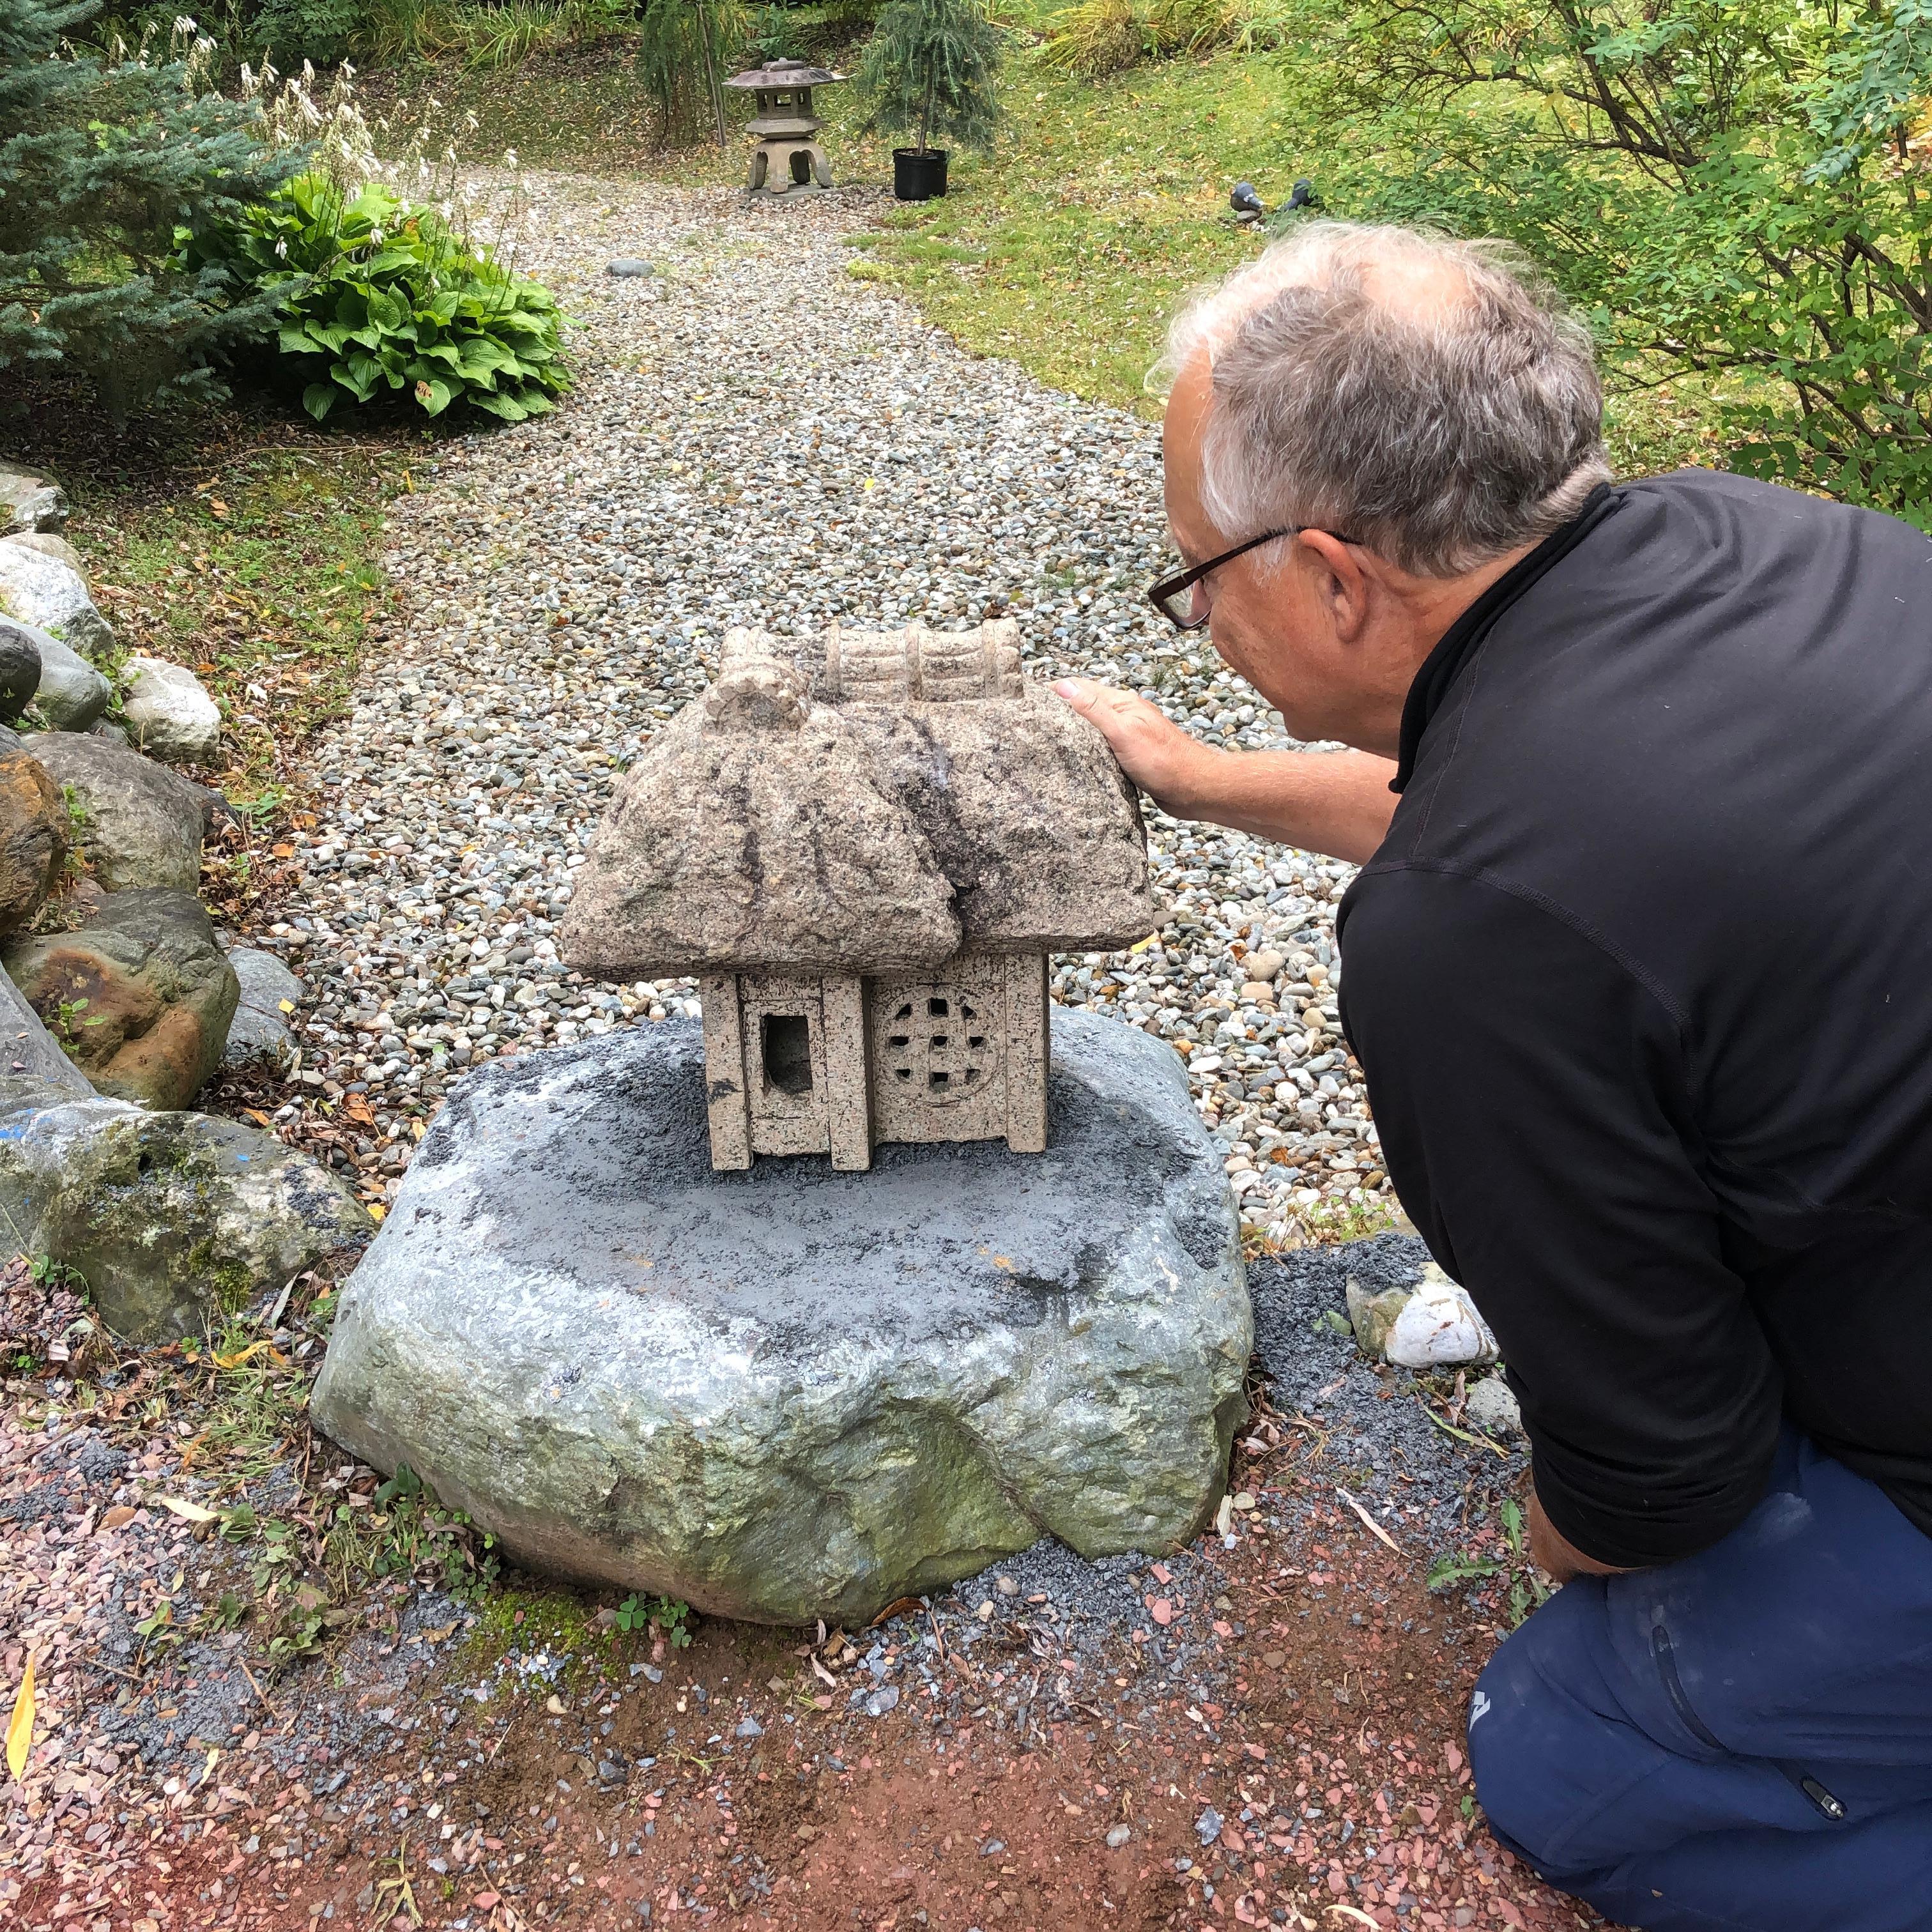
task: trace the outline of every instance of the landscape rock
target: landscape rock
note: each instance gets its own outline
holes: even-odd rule
[[[58,485],[40,472],[13,465],[0,464],[0,535],[34,531],[56,532],[65,526],[69,512],[68,499]]]
[[[1499,1375],[1485,1378],[1468,1389],[1465,1401],[1464,1415],[1472,1426],[1490,1435],[1508,1437],[1524,1433],[1520,1402],[1504,1378]]]
[[[0,958],[21,992],[100,1094],[161,1110],[183,1107],[219,1065],[238,997],[238,981],[219,947],[208,914],[190,893],[154,888],[109,894],[86,926],[62,934],[17,939]]]
[[[192,892],[197,886],[210,801],[206,789],[113,739],[92,732],[53,732],[34,734],[26,741],[28,748],[60,786],[70,789],[79,817],[75,830],[81,850],[96,880],[110,893],[150,887]]]
[[[311,1411],[318,1428],[386,1471],[406,1461],[447,1504],[467,1510],[524,1564],[620,1588],[669,1593],[711,1612],[782,1624],[836,1620],[854,1629],[893,1599],[971,1574],[1050,1533],[1084,1556],[1168,1547],[1209,1521],[1223,1487],[1252,1330],[1237,1228],[1217,1145],[1196,1118],[1178,1056],[1142,1032],[1082,1014],[1055,1018],[1049,1150],[1016,1156],[996,1142],[882,1148],[869,1174],[842,1174],[814,1155],[715,1174],[710,1164],[700,1028],[677,1022],[490,1066],[461,1082],[422,1142],[377,1240],[344,1289]]]
[[[34,652],[40,666],[38,682],[32,698],[36,710],[55,730],[79,733],[88,730],[107,709],[113,694],[106,677],[65,644],[33,625],[15,622],[0,614],[0,635],[17,664],[28,648]]]
[[[236,948],[226,956],[239,984],[239,1001],[229,1031],[223,1064],[231,1066],[260,1064],[279,1070],[286,1066],[295,1054],[295,1042],[288,1016],[303,992],[302,981],[274,955],[256,949]]]
[[[69,816],[56,782],[10,730],[3,735],[12,742],[0,746],[0,938],[32,922],[61,878],[69,848]]]
[[[0,970],[0,1120],[20,1111],[56,1104],[62,1100],[94,1098],[90,1084],[48,1032],[38,1015],[4,970]]]
[[[370,1227],[366,1210],[315,1162],[267,1133],[222,1118],[189,1112],[150,1112],[110,1099],[54,1100],[54,1103],[12,1116],[0,1137],[0,1196],[26,1252],[50,1256],[86,1277],[92,1304],[114,1334],[135,1344],[160,1343],[194,1334],[340,1250],[360,1243]]]
[[[94,604],[82,572],[61,556],[50,556],[16,536],[0,538],[0,614],[47,632],[92,661],[110,656],[116,646],[113,632]]]
[[[1347,1286],[1348,1306],[1359,1346],[1367,1356],[1412,1369],[1492,1363],[1498,1357],[1496,1341],[1466,1292],[1430,1262],[1414,1286],[1397,1286],[1372,1294],[1352,1278]]]
[[[63,536],[54,532],[34,531],[14,534],[9,541],[60,562],[85,580],[85,563],[76,548]]]
[[[176,764],[211,765],[218,761],[221,727],[220,709],[192,673],[183,667],[152,657],[137,656],[129,658],[122,712],[133,743],[149,755]]]
[[[28,628],[0,619],[0,718],[9,725],[17,724],[26,706],[33,701],[41,679],[42,664],[39,648]]]
[[[608,265],[607,273],[614,278],[637,278],[650,276],[656,272],[652,265],[647,261],[632,257],[613,258]]]

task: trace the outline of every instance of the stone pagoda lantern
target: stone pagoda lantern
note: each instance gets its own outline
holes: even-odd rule
[[[828,1154],[835,1168],[866,1169],[877,1142],[1003,1139],[1013,1152],[1040,1152],[1048,1142],[1048,953],[1115,950],[1143,938],[1157,923],[1138,806],[1103,738],[1060,700],[1022,676],[1014,624],[996,620],[964,632],[841,631],[796,641],[742,628],[727,634],[716,682],[660,733],[620,788],[581,873],[565,932],[565,956],[579,970],[618,980],[690,976],[700,980],[712,1165],[743,1169],[759,1154]]]
[[[829,164],[816,136],[823,122],[813,114],[812,95],[814,88],[843,82],[848,76],[784,58],[728,78],[724,86],[754,92],[756,112],[748,128],[759,140],[751,158],[747,192],[776,199],[799,191],[818,192],[832,186]]]

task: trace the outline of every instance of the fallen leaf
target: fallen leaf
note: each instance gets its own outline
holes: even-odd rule
[[[34,1653],[28,1652],[7,1733],[7,1760],[10,1773],[17,1782],[22,1778],[29,1754],[34,1714]]]
[[[131,1520],[139,1512],[134,1506],[117,1505],[111,1508],[104,1513],[97,1526],[97,1533],[116,1529]]]
[[[226,1370],[235,1368],[246,1362],[250,1357],[271,1346],[268,1341],[264,1338],[239,1350],[225,1355],[218,1354],[214,1358],[218,1368]]]
[[[1326,1908],[1330,1913],[1340,1915],[1371,1928],[1372,1932],[1382,1932],[1376,1920],[1359,1909],[1342,1904],[1331,1904]]]
[[[1337,1493],[1377,1538],[1392,1551],[1400,1552],[1400,1546],[1395,1540],[1359,1502],[1346,1491],[1338,1487]]]
[[[216,1520],[215,1513],[194,1503],[173,1497],[163,1497],[159,1499],[163,1507],[183,1520],[195,1523],[212,1522]]]
[[[387,1210],[386,1207],[374,1204],[368,1204],[368,1210],[372,1220],[380,1225],[386,1218]]]
[[[271,1118],[267,1113],[259,1109],[244,1107],[240,1110],[244,1117],[264,1127],[268,1127],[272,1124]]]

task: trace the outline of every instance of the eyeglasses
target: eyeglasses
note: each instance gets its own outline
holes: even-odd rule
[[[1208,622],[1212,610],[1205,608],[1198,616],[1192,614],[1192,593],[1195,586],[1223,565],[1266,543],[1300,534],[1304,526],[1265,531],[1201,564],[1163,578],[1150,586],[1146,595],[1154,608],[1182,632],[1201,629]],[[1352,544],[1357,541],[1332,532],[1338,542]]]

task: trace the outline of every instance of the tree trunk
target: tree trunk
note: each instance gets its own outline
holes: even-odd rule
[[[720,90],[714,64],[710,21],[705,0],[697,0],[697,8],[700,30],[707,88],[715,118],[718,143],[721,151],[727,147],[727,136]]]

